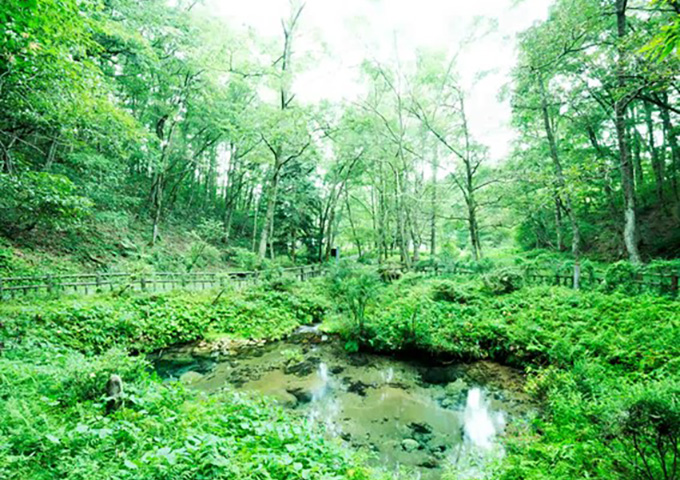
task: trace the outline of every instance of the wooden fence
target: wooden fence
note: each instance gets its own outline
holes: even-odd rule
[[[257,271],[209,272],[165,272],[143,273],[107,273],[58,275],[12,277],[0,278],[0,301],[35,294],[60,294],[75,293],[86,294],[110,291],[123,291],[128,290],[157,292],[179,288],[191,290],[201,290],[215,288],[226,288],[230,283],[238,286],[274,278],[291,278],[305,280],[323,275],[327,271],[323,265],[309,265],[305,266]]]
[[[307,266],[255,271],[207,272],[106,273],[32,276],[0,278],[0,301],[37,294],[58,295],[72,293],[88,294],[109,291],[145,291],[156,292],[176,289],[201,290],[216,288],[224,288],[230,285],[240,286],[274,278],[291,278],[305,280],[323,275],[327,272],[327,266],[316,264]],[[678,298],[680,272],[672,272],[666,274],[640,273],[633,282],[639,292],[649,291]],[[573,276],[569,273],[554,273],[544,270],[529,270],[523,275],[527,283],[535,285],[557,285],[573,287]],[[445,267],[434,265],[427,265],[415,269],[417,272],[432,276],[443,276],[476,275],[473,270],[463,267]],[[604,277],[585,272],[580,276],[580,287],[585,290],[594,289],[604,283]],[[385,280],[396,279],[409,269],[399,264],[380,268],[380,273]]]
[[[677,297],[679,292],[679,286],[680,272],[671,272],[663,274],[642,272],[636,275],[634,279],[630,282],[638,292],[648,291],[670,296]],[[574,282],[573,273],[553,273],[542,271],[529,270],[525,274],[525,278],[530,284],[549,285],[559,285],[573,288]],[[592,274],[586,272],[582,272],[579,281],[581,289],[592,289],[604,284],[605,280],[602,275]]]
[[[646,291],[678,298],[680,293],[680,272],[656,273],[644,272],[638,273],[632,283],[633,289],[640,293]],[[534,268],[523,272],[525,282],[531,285],[553,285],[574,288],[573,272],[554,273],[547,269],[539,270]],[[484,275],[468,268],[459,266],[448,266],[426,265],[415,268],[415,271],[431,276]],[[582,271],[579,281],[582,290],[591,290],[599,287],[606,282],[602,274]],[[403,266],[398,270],[403,273],[409,270]]]

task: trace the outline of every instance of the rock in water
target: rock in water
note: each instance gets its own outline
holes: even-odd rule
[[[402,441],[402,447],[405,451],[410,452],[412,452],[416,450],[420,447],[419,443],[416,440],[408,438]]]
[[[185,385],[190,385],[195,383],[202,379],[204,376],[200,373],[193,371],[188,371],[180,376],[180,382]]]
[[[121,377],[115,374],[112,374],[109,379],[106,386],[106,392],[107,400],[106,407],[107,413],[111,413],[120,407],[122,403],[123,385]]]

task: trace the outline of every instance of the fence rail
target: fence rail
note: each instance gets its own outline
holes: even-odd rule
[[[655,273],[641,272],[630,282],[639,293],[643,291],[650,291],[677,298],[680,293],[680,272]],[[574,288],[574,279],[572,273],[555,273],[543,270],[530,269],[524,272],[524,278],[527,283],[535,285],[553,285]],[[424,266],[416,271],[436,276],[445,275],[475,275],[474,271],[459,267],[450,268],[433,266]],[[605,283],[605,278],[600,274],[594,274],[587,272],[582,272],[579,278],[579,284],[581,289],[585,290],[597,288]]]
[[[153,292],[166,291],[178,288],[190,290],[202,290],[214,288],[224,288],[231,284],[240,286],[274,278],[294,278],[302,281],[324,275],[328,270],[326,266],[319,264],[305,266],[256,271],[200,272],[165,272],[143,273],[110,272],[102,273],[10,277],[0,278],[0,301],[42,293],[57,295],[71,293],[88,294],[109,291],[146,291]],[[644,273],[639,273],[632,283],[637,286],[638,291],[652,291],[677,298],[680,291],[679,286],[680,272],[671,272],[666,274]],[[553,273],[542,270],[530,269],[523,274],[527,283],[538,285],[556,285],[573,287],[573,275],[564,273]],[[464,267],[446,267],[435,265],[427,265],[414,269],[420,273],[435,276],[459,276],[474,275],[479,273]],[[392,280],[398,278],[409,269],[402,265],[384,265],[379,271],[384,280]],[[595,288],[604,283],[604,277],[584,272],[580,278],[580,285],[583,290]]]
[[[170,272],[136,273],[111,272],[92,274],[75,274],[11,277],[0,278],[0,301],[39,293],[56,294],[77,293],[86,294],[117,290],[150,291],[164,291],[180,288],[194,290],[201,290],[213,288],[223,288],[230,284],[242,285],[272,278],[292,278],[303,280],[320,276],[327,272],[323,265],[308,265],[306,266],[256,271],[207,272]]]

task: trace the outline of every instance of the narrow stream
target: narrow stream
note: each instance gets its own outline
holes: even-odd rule
[[[367,354],[347,354],[339,342],[328,339],[309,327],[305,327],[289,340],[218,356],[191,346],[171,350],[152,358],[158,373],[165,379],[181,381],[203,391],[214,392],[226,386],[269,396],[288,408],[323,426],[328,435],[340,438],[350,446],[368,453],[374,465],[396,472],[394,478],[431,480],[439,479],[446,468],[455,468],[460,478],[473,478],[504,455],[503,436],[508,429],[530,417],[533,411],[522,391],[523,378],[517,371],[489,362],[451,365]]]

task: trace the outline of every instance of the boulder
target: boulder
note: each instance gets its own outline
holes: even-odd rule
[[[404,451],[411,452],[418,450],[420,447],[420,445],[416,440],[408,438],[402,441],[401,445]]]
[[[190,385],[194,384],[203,379],[204,375],[200,373],[193,371],[188,371],[180,376],[179,380],[182,384],[186,385]]]
[[[278,391],[274,391],[269,395],[274,398],[277,403],[282,406],[288,408],[294,408],[298,404],[298,400],[296,396],[284,390],[280,390]]]
[[[288,389],[287,392],[292,395],[296,398],[297,402],[303,404],[311,402],[313,398],[313,394],[308,390],[299,387],[297,388]]]

